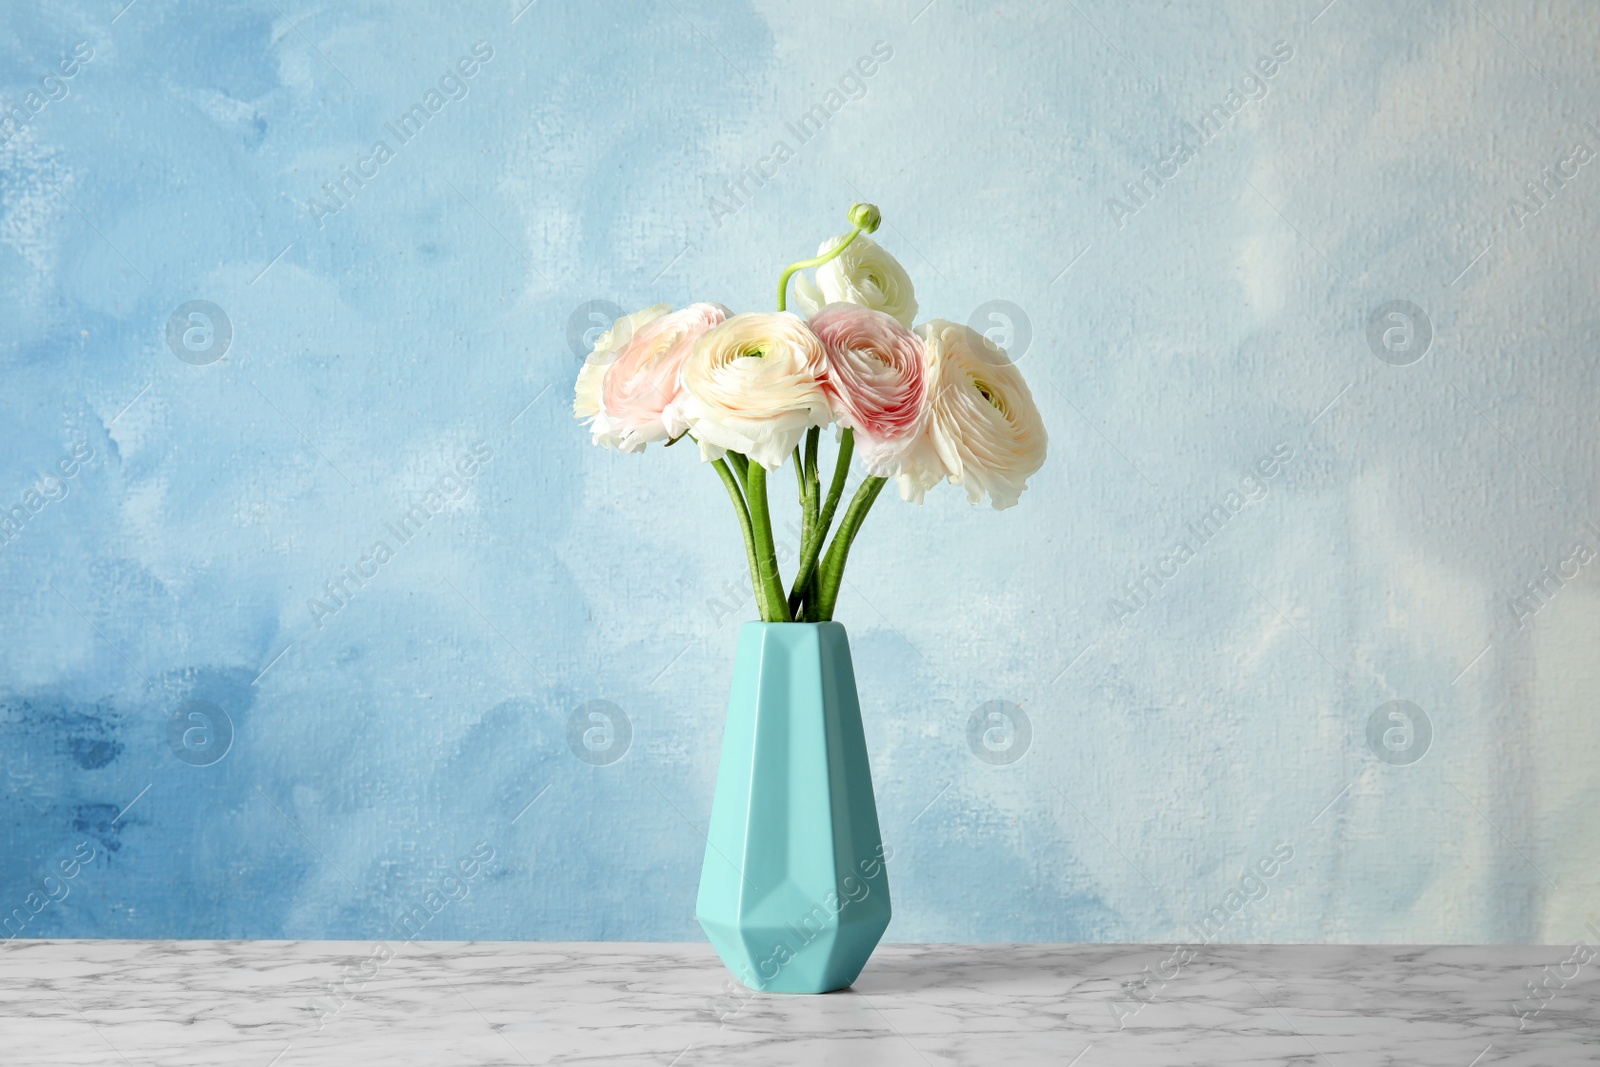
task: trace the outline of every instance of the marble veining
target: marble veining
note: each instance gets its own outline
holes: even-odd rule
[[[1415,1067],[1555,1067],[1594,1063],[1600,1056],[1595,970],[1581,968],[1562,984],[1546,983],[1538,1014],[1528,1014],[1526,989],[1571,954],[1561,947],[1213,946],[1175,957],[1172,946],[1048,945],[884,945],[850,990],[821,997],[763,996],[733,985],[707,945],[647,943],[90,941],[16,941],[0,946],[0,1062],[31,1067],[94,1063],[284,1067],[378,1063],[389,1065],[649,1064],[688,1067],[735,1064],[991,1065],[1387,1065]]]

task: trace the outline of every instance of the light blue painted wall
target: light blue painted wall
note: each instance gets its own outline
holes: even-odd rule
[[[474,874],[423,937],[688,939],[738,620],[709,604],[744,567],[721,485],[684,450],[628,458],[592,448],[569,414],[568,319],[587,302],[715,301],[764,310],[780,267],[835,231],[853,198],[882,205],[881,241],[913,271],[925,314],[962,319],[993,298],[1024,308],[1033,339],[1021,358],[1052,434],[1050,463],[1014,511],[972,510],[948,487],[921,509],[886,499],[862,535],[839,616],[851,630],[896,900],[890,938],[1173,941],[1222,906],[1225,940],[1570,941],[1600,912],[1598,585],[1586,564],[1519,619],[1510,602],[1580,543],[1599,549],[1595,434],[1598,165],[1585,165],[1534,215],[1510,204],[1580,142],[1600,150],[1596,22],[1583,3],[1274,4],[642,3],[217,4],[11,4],[0,32],[0,98],[13,107],[82,41],[93,53],[0,150],[0,502],[28,515],[0,552],[5,641],[0,642],[0,910],[49,899],[25,935],[386,938],[463,857]],[[1117,623],[1109,604],[1278,445],[1293,456],[1139,611]],[[441,511],[320,627],[306,605],[430,487],[445,490]],[[1239,112],[1132,215],[1108,205],[1237,88]],[[1403,367],[1376,359],[1366,320],[1395,299],[1421,306],[1433,331],[1426,357]],[[1374,755],[1367,720],[1386,700],[1411,700],[1432,723],[1426,756],[1406,766]],[[178,760],[168,721],[188,700],[210,701],[232,721],[231,748],[209,767]],[[185,363],[167,343],[168,318],[193,299],[223,308],[233,335],[219,362]],[[596,766],[573,755],[568,720],[591,700],[622,708],[633,735],[621,760]],[[1020,761],[986,763],[968,746],[971,715],[995,701],[1023,708],[1033,733]],[[480,40],[493,54],[409,143],[385,130]],[[894,53],[806,144],[787,130],[881,40]],[[709,202],[783,138],[795,156],[730,214]],[[335,214],[307,206],[382,139],[394,154]],[[1229,888],[1277,845],[1294,853],[1244,904]],[[61,458],[73,470],[35,514],[25,494]],[[1279,42],[1293,54],[1255,91],[1242,79]]]

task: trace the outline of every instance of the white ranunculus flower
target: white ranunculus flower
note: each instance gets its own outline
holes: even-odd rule
[[[829,303],[844,302],[861,305],[888,313],[909,329],[915,317],[917,305],[911,280],[899,262],[873,240],[863,234],[856,237],[839,256],[815,269],[815,279],[802,272],[795,277],[796,302],[810,316]],[[832,251],[848,235],[840,235],[822,242],[818,256]]]
[[[740,452],[769,470],[780,467],[809,428],[827,426],[831,420],[831,407],[817,377],[826,357],[821,343],[802,320],[788,313],[748,313],[734,315],[700,335],[681,372],[686,396],[683,409],[705,460],[715,460],[728,451]]]
[[[898,478],[903,498],[917,501],[943,477],[965,489],[970,503],[980,503],[987,493],[995,509],[1001,510],[1016,504],[1029,476],[1038,471],[1046,459],[1047,435],[1027,384],[1004,352],[968,326],[937,319],[916,328],[927,352],[932,393],[927,431],[940,463],[904,472]]]
[[[594,442],[615,445],[602,428],[596,429],[592,424],[601,410],[601,397],[607,371],[620,353],[631,341],[640,327],[668,313],[671,309],[669,304],[658,304],[616,319],[609,330],[599,336],[576,379],[573,411],[574,417],[591,427]]]

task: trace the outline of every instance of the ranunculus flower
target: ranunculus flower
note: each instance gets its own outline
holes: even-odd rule
[[[912,282],[901,264],[879,245],[863,234],[857,236],[839,256],[816,269],[814,280],[801,271],[794,280],[797,304],[811,316],[828,303],[843,302],[857,304],[886,312],[909,328],[914,320],[917,308]],[[841,235],[822,242],[818,254],[827,254],[848,236]]]
[[[658,304],[621,317],[614,321],[611,328],[599,336],[578,375],[575,387],[573,411],[575,417],[591,427],[600,412],[601,397],[606,376],[621,349],[627,345],[640,327],[668,313],[671,305]],[[593,432],[595,443],[602,443],[601,433]]]
[[[741,453],[770,470],[781,466],[809,427],[827,425],[831,418],[830,404],[816,377],[825,357],[820,341],[801,319],[786,313],[747,313],[734,315],[701,335],[680,372],[685,392],[684,410],[704,459],[715,460],[729,450]]]
[[[916,501],[943,476],[966,490],[970,503],[980,503],[986,493],[997,511],[1015,505],[1029,478],[1045,463],[1048,437],[1027,385],[1004,352],[968,326],[936,319],[916,328],[927,351],[931,394],[927,431],[940,465],[904,471],[898,479],[903,497]]]
[[[601,389],[608,364],[593,364],[586,361],[576,379],[573,409],[573,416],[589,426],[599,411]]]
[[[855,447],[870,475],[892,478],[907,469],[923,469],[938,462],[923,431],[927,408],[928,390],[926,356],[922,340],[885,312],[843,302],[826,305],[811,318],[810,327],[822,342],[827,358],[818,378],[831,403],[837,423],[854,431]]]
[[[709,329],[724,321],[731,312],[720,304],[698,303],[631,326],[631,337],[622,341],[600,386],[598,410],[591,425],[595,440],[629,452],[641,451],[648,443],[669,440],[682,434],[689,426],[682,412],[681,368],[698,338]]]

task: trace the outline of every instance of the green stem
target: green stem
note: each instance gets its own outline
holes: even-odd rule
[[[815,524],[822,511],[822,488],[816,476],[816,443],[822,435],[822,428],[814,426],[805,434],[805,498],[802,502],[805,530],[813,531],[813,536],[821,542],[822,532]]]
[[[767,497],[766,469],[757,462],[748,465],[745,487],[751,522],[756,560],[759,570],[758,579],[765,591],[765,607],[762,619],[767,622],[787,622],[792,621],[782,586],[776,556]]]
[[[790,599],[791,611],[802,602],[806,605],[806,621],[816,621],[818,562],[847,479],[853,448],[853,431],[845,428],[842,432],[833,476],[826,502],[818,512],[808,514],[807,537],[803,540],[800,567]],[[817,465],[813,456],[812,469],[812,483],[820,497],[820,481],[817,471]]]
[[[787,290],[790,277],[797,271],[822,265],[840,255],[863,231],[862,226],[856,226],[848,236],[837,246],[828,252],[813,258],[800,261],[790,264],[781,275],[778,287],[777,310],[781,312],[786,310]]]
[[[748,459],[740,453],[729,451],[726,456],[734,472],[737,476],[742,492],[745,485],[748,467]]]
[[[820,529],[822,537],[826,536],[844,489],[853,452],[853,429],[842,429],[835,469],[827,498],[820,517]]]
[[[820,527],[820,485],[817,473],[817,452],[820,429],[812,428],[807,434],[804,466],[805,472],[803,485],[801,561],[789,598],[789,610],[798,620],[802,617],[801,608],[806,602],[806,593],[810,588],[820,547],[826,531]]]
[[[735,507],[741,527],[757,605],[764,620],[767,614],[766,605],[766,592],[760,578],[752,521],[741,490],[734,474],[725,460],[719,459],[712,463],[725,485]]]
[[[873,503],[887,482],[887,478],[869,477],[860,486],[852,500],[821,566],[817,598],[817,608],[821,621],[831,620],[851,544]]]

